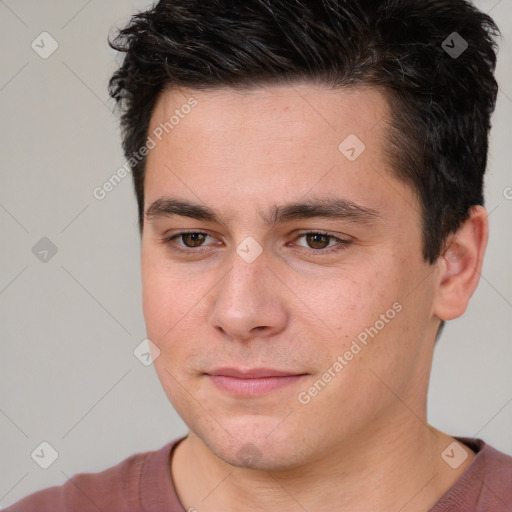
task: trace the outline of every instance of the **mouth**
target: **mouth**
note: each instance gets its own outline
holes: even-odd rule
[[[221,368],[211,371],[205,374],[211,383],[223,392],[237,396],[252,396],[264,394],[286,387],[297,382],[307,375],[306,373],[300,373],[267,368],[259,368],[243,370],[232,368]]]

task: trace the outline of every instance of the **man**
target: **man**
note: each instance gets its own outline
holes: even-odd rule
[[[478,283],[488,236],[488,223],[482,195],[490,117],[496,101],[494,23],[464,0],[273,0],[219,1],[163,0],[152,9],[134,17],[112,45],[126,55],[109,88],[122,109],[123,147],[133,172],[142,241],[143,308],[156,371],[171,402],[191,431],[156,452],[137,454],[101,473],[76,475],[66,484],[35,493],[7,509],[11,512],[26,510],[179,511],[457,511],[512,511],[512,459],[478,439],[454,438],[427,423],[426,400],[434,345],[442,323],[462,315]]]

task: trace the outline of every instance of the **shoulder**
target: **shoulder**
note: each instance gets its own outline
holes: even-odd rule
[[[506,454],[498,450],[487,444],[483,443],[482,455],[484,456],[484,460],[485,470],[483,494],[491,495],[496,499],[497,503],[506,504],[507,507],[512,507],[512,456]]]
[[[477,510],[488,511],[512,510],[512,456],[498,450],[480,439],[458,438],[477,453],[476,458],[468,469],[467,473],[473,473],[472,483],[480,489]],[[471,466],[475,466],[473,472]]]
[[[71,477],[63,484],[38,491],[24,498],[6,509],[4,512],[27,512],[31,511],[46,512],[62,512],[71,510],[83,512],[103,510],[115,510],[120,512],[141,510],[140,497],[141,482],[146,471],[150,468],[160,467],[166,464],[167,456],[176,440],[157,450],[134,454],[112,467],[97,473],[79,473]]]

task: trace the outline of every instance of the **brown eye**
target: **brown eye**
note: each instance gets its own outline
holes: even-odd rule
[[[188,231],[186,232],[181,232],[166,236],[161,239],[161,243],[165,245],[171,252],[190,255],[195,254],[197,255],[202,254],[212,249],[211,244],[206,243],[208,238],[214,239],[215,238],[204,232],[196,232]],[[222,245],[222,242],[218,242],[215,246]]]
[[[339,252],[346,249],[352,242],[352,240],[342,239],[332,234],[325,232],[310,231],[310,232],[301,233],[295,241],[295,245],[302,248],[302,252],[312,256],[320,256]]]
[[[305,236],[307,242],[310,247],[314,249],[323,249],[329,246],[329,242],[332,236],[325,235],[320,233],[312,233]]]
[[[207,235],[203,233],[187,233],[180,235],[180,236],[183,242],[186,247],[197,247],[201,246],[204,241],[208,235]]]

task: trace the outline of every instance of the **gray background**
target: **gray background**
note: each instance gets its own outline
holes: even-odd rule
[[[91,194],[124,164],[117,121],[106,91],[107,81],[116,66],[116,55],[106,45],[107,34],[116,26],[124,25],[132,13],[150,3],[123,0],[83,1],[0,0],[0,39],[2,64],[0,68],[1,150],[0,224],[2,245],[0,267],[1,356],[0,361],[0,506],[5,506],[38,489],[63,482],[76,472],[99,471],[137,452],[156,449],[187,431],[184,425],[170,406],[151,366],[145,367],[132,352],[146,336],[141,308],[140,247],[136,223],[136,204],[129,175],[100,202]],[[503,33],[498,70],[501,89],[494,118],[486,192],[486,205],[490,214],[491,235],[481,282],[464,317],[448,323],[435,353],[429,400],[429,422],[452,435],[478,436],[505,452],[512,454],[512,342],[512,240],[510,222],[512,215],[512,191],[510,123],[512,116],[512,3],[508,0],[484,0],[474,2],[496,19]],[[49,442],[60,455],[48,469],[42,469],[30,456],[43,440]],[[57,51],[43,60],[30,46],[46,30],[59,44]],[[31,248],[45,236],[58,248],[55,255],[48,253],[46,262],[40,261]],[[44,52],[51,46],[45,39]]]

